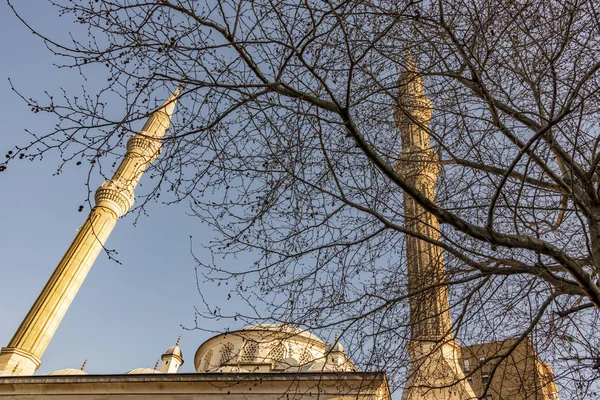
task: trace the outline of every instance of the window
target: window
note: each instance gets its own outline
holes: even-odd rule
[[[245,344],[243,350],[242,356],[241,358],[241,362],[245,363],[249,363],[254,362],[257,360],[259,351],[259,346],[258,342],[252,340],[248,340]]]
[[[269,356],[270,359],[275,362],[279,362],[283,360],[285,355],[285,346],[281,343],[277,345],[270,351]]]
[[[484,364],[486,360],[485,357],[480,357],[479,360],[479,364],[482,365]]]
[[[299,361],[300,365],[303,365],[313,361],[313,357],[311,353],[307,349],[303,349],[300,354]]]
[[[492,395],[486,395],[485,400],[493,400],[493,399]]]
[[[210,363],[213,355],[213,351],[211,348],[206,354],[204,361],[204,368],[202,368],[206,371],[210,370],[211,363],[210,365]]]
[[[232,360],[233,356],[233,351],[234,347],[232,343],[228,342],[223,345],[220,351],[220,364],[221,366],[226,364]]]
[[[464,366],[463,370],[466,371],[470,371],[470,360],[468,359],[464,359],[463,362],[463,366]]]
[[[470,386],[473,386],[474,385],[473,378],[471,377],[467,377],[466,379]]]
[[[487,385],[489,382],[489,375],[482,375],[482,385]]]

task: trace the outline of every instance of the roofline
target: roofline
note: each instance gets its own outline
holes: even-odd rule
[[[97,374],[75,375],[46,375],[24,376],[0,376],[0,386],[20,384],[85,383],[149,382],[229,382],[278,381],[335,381],[367,380],[387,382],[387,375],[383,370],[374,372],[288,372],[266,373],[259,372],[245,373],[181,373],[171,374],[167,373],[145,374]]]

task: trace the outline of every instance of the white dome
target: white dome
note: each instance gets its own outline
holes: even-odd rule
[[[306,330],[304,330],[298,327],[286,324],[256,324],[252,325],[249,325],[241,329],[243,331],[262,331],[279,332],[284,333],[290,336],[300,336],[314,340],[323,343],[322,339]]]
[[[217,335],[203,343],[198,349],[195,355],[194,364],[197,372],[224,372],[232,367],[236,367],[255,372],[300,372],[307,371],[313,364],[326,361],[331,350],[318,336],[297,327],[285,324],[259,324],[246,326],[242,329]],[[337,351],[344,351],[341,346],[334,346]]]
[[[180,345],[175,345],[168,348],[163,355],[163,356],[170,355],[174,355],[182,359],[183,359],[182,351],[181,350],[179,346]]]
[[[124,373],[127,374],[153,374],[160,373],[160,372],[154,369],[150,368],[136,368]]]
[[[344,348],[343,347],[339,341],[338,341],[333,345],[331,346],[330,351],[331,352],[344,352]]]
[[[67,369],[63,369],[51,372],[47,375],[87,375],[87,372],[84,371],[80,369],[76,369],[68,368]]]

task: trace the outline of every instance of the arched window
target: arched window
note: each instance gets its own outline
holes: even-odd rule
[[[305,348],[300,353],[299,361],[300,365],[303,365],[313,361],[314,358],[309,350]]]
[[[248,363],[255,362],[258,357],[259,350],[259,346],[258,342],[252,340],[248,340],[244,345],[243,351],[242,353],[241,362]]]
[[[279,343],[269,352],[269,356],[268,357],[274,362],[279,362],[283,360],[285,356],[285,347],[283,344]]]
[[[222,366],[228,363],[232,360],[233,356],[233,351],[234,347],[232,343],[231,342],[227,342],[221,347],[220,354],[220,360],[219,364]]]
[[[213,355],[213,351],[211,348],[206,354],[204,361],[204,368],[202,368],[206,371],[210,370],[211,365],[210,363]]]

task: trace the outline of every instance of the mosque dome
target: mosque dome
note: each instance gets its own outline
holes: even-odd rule
[[[198,348],[194,361],[196,372],[307,372],[314,364],[328,365],[331,351],[325,342],[317,336],[305,330],[286,324],[258,324],[247,326],[238,330],[217,335],[209,339]],[[355,368],[349,361],[344,363],[350,370]]]
[[[152,374],[161,373],[155,369],[149,368],[136,368],[124,373],[127,374]]]
[[[87,375],[88,373],[80,369],[68,368],[64,369],[62,369],[51,372],[47,375],[54,375],[52,376],[61,375]]]
[[[274,332],[287,334],[291,336],[298,336],[302,337],[323,343],[322,339],[308,331],[292,325],[284,324],[255,324],[253,325],[249,325],[241,329],[243,331],[257,331]]]

